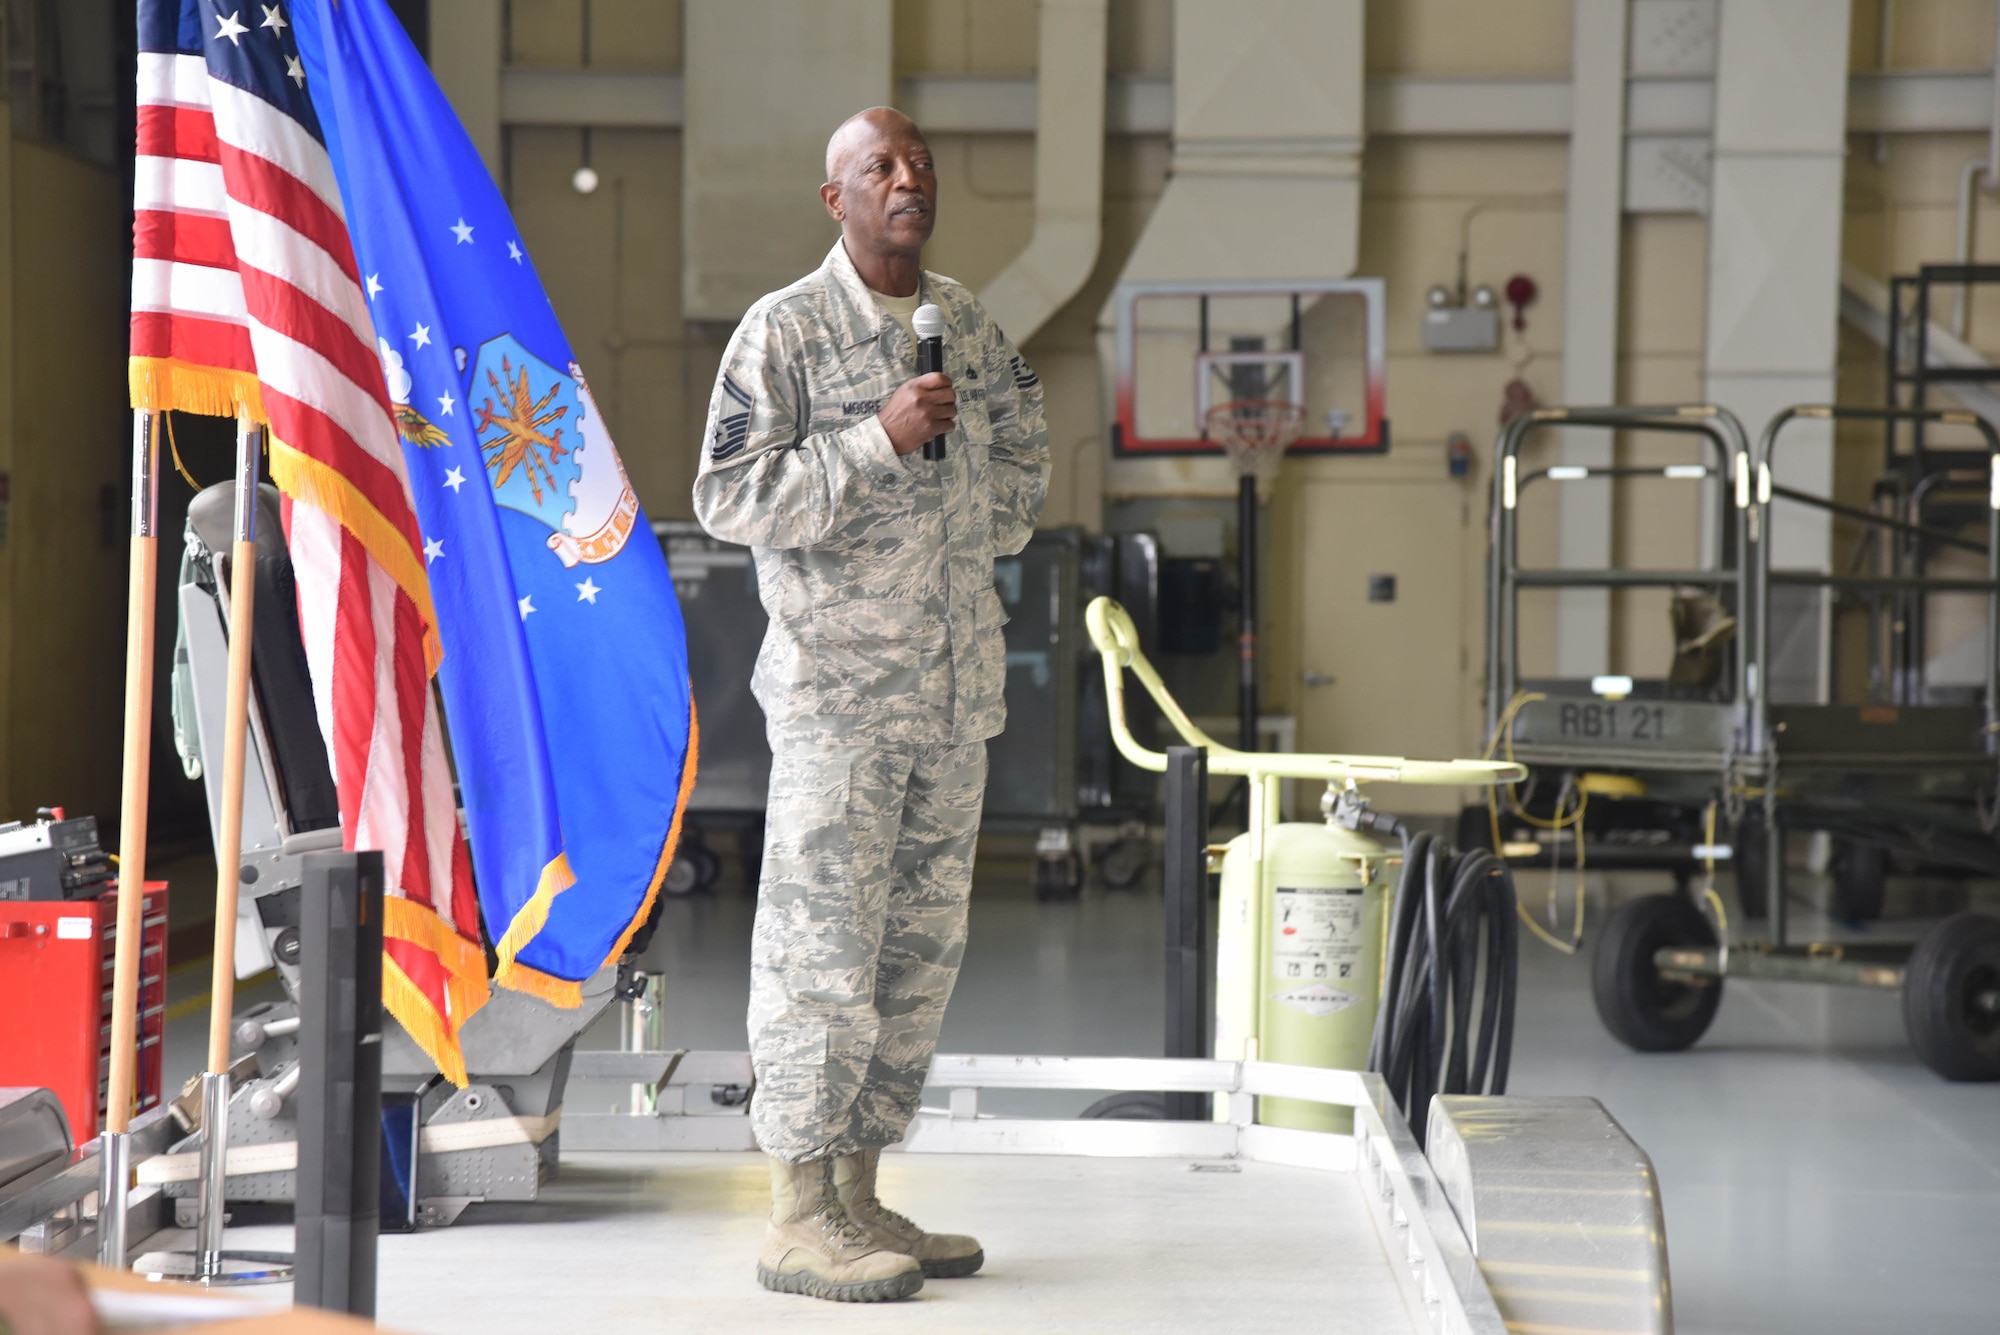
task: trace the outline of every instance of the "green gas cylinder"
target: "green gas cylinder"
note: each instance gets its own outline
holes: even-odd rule
[[[1364,1068],[1381,993],[1385,914],[1392,850],[1368,835],[1330,823],[1278,823],[1265,828],[1262,860],[1253,858],[1250,833],[1229,842],[1223,861],[1218,922],[1215,1058],[1229,1060],[1253,1058],[1296,1065],[1357,1070]],[[1268,1125],[1344,1133],[1352,1132],[1351,1110],[1296,1100],[1261,1098],[1258,1121]],[[1223,1098],[1217,1097],[1218,1120],[1225,1115]]]

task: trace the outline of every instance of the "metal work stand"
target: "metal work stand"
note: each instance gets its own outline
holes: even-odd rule
[[[1207,945],[1210,938],[1207,837],[1207,752],[1200,747],[1177,746],[1167,748],[1165,841],[1163,873],[1166,926],[1166,1054],[1167,1058],[1207,1059],[1213,1025],[1209,1013],[1211,979]],[[1200,1092],[1166,1092],[1166,1119],[1178,1121],[1206,1121],[1212,1116],[1212,1098]]]
[[[366,1317],[375,1315],[380,1201],[383,864],[380,852],[322,852],[305,857],[301,904],[302,932],[299,1069],[306,1073],[299,1086],[299,1167],[295,1213],[297,1268],[295,1302]]]

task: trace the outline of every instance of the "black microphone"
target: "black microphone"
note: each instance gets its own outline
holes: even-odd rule
[[[945,324],[943,312],[936,304],[926,303],[917,308],[912,316],[912,328],[917,337],[917,359],[919,375],[944,371],[943,335]],[[940,434],[925,442],[922,453],[926,460],[939,461],[945,457],[945,434]]]

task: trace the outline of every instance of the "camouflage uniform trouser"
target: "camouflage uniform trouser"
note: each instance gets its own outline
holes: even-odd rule
[[[766,1152],[791,1163],[818,1160],[898,1143],[915,1113],[945,1009],[963,956],[972,865],[987,771],[986,743],[931,746],[808,745],[779,741],[774,747],[764,859],[753,938],[749,1036],[757,1084],[751,1111],[755,1139]]]

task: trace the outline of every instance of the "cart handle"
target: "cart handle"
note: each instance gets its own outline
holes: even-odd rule
[[[1138,632],[1128,612],[1110,597],[1097,597],[1085,612],[1088,632],[1101,657],[1105,675],[1107,708],[1114,741],[1120,753],[1135,766],[1158,773],[1167,769],[1166,753],[1145,748],[1131,734],[1124,705],[1123,671],[1129,667],[1187,744],[1207,749],[1210,774],[1247,777],[1256,780],[1291,778],[1335,783],[1390,782],[1439,785],[1493,785],[1518,782],[1526,778],[1526,767],[1517,763],[1479,760],[1424,761],[1399,757],[1332,754],[1244,752],[1219,743],[1195,725],[1175,701],[1140,646]]]

